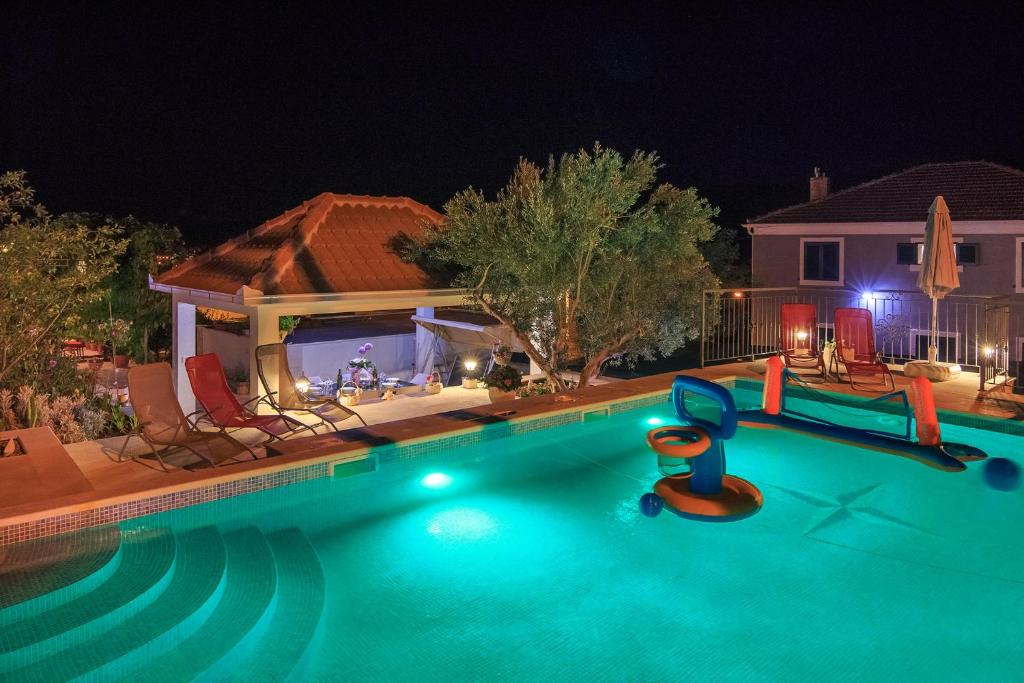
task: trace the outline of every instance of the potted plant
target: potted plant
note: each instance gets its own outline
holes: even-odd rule
[[[111,319],[104,324],[106,335],[111,344],[111,351],[115,368],[127,368],[129,364],[129,355],[126,353],[119,353],[119,350],[127,350],[124,346],[129,340],[131,326],[130,322],[122,319]]]
[[[299,322],[299,317],[293,316],[281,316],[279,319],[279,330],[282,343],[286,338],[297,326]]]
[[[249,372],[247,367],[242,364],[238,364],[233,369],[226,371],[226,378],[229,385],[235,393],[241,396],[249,396]]]
[[[511,361],[512,355],[512,349],[506,345],[499,345],[493,352],[494,359],[496,364],[502,366],[508,365]]]
[[[492,371],[484,378],[488,388],[489,399],[492,403],[515,398],[516,392],[522,385],[522,372],[510,365],[496,365]]]
[[[432,373],[426,376],[426,382],[424,386],[425,391],[429,394],[436,394],[440,393],[443,387],[438,373]]]

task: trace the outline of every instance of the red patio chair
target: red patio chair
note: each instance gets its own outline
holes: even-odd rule
[[[818,345],[817,334],[816,306],[811,304],[785,303],[781,305],[781,321],[779,350],[785,361],[787,367],[815,367],[825,378],[826,370],[822,354]]]
[[[199,419],[205,419],[223,431],[251,428],[259,430],[268,435],[267,442],[281,439],[297,431],[307,430],[316,433],[311,427],[293,418],[282,415],[259,415],[239,402],[229,387],[223,368],[217,355],[211,353],[190,357],[185,360],[185,367],[194,395],[202,407],[204,413]]]
[[[856,388],[855,376],[879,378],[885,389],[889,391],[895,390],[895,383],[892,374],[876,352],[871,311],[863,308],[836,308],[834,316],[834,326],[835,350],[832,356],[837,365],[836,371],[838,376],[838,363],[844,365],[852,388]]]

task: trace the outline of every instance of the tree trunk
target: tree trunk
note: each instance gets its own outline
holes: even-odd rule
[[[484,299],[480,298],[481,307],[490,315],[509,328],[520,343],[528,357],[539,366],[556,391],[564,391],[568,388],[560,375],[552,368],[550,363],[537,351],[532,341],[527,335],[516,329],[514,325],[498,312]]]
[[[615,341],[605,346],[586,363],[580,374],[580,381],[576,388],[582,388],[586,386],[596,377],[600,370],[602,364],[613,354],[620,350],[623,346],[634,338],[638,332],[634,331],[625,334]]]

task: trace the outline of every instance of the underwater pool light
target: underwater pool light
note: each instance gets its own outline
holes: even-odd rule
[[[664,420],[659,417],[651,417],[646,419],[646,424],[653,426],[658,426],[663,424]]]
[[[438,472],[434,472],[427,475],[421,480],[421,484],[429,488],[443,488],[448,486],[452,480],[450,476],[446,474]]]

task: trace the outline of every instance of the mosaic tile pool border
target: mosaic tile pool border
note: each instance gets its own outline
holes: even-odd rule
[[[292,468],[184,490],[122,502],[0,527],[0,546],[57,535],[211,501],[328,476],[328,462],[318,462]]]
[[[249,493],[330,476],[332,462],[322,461],[229,481],[72,512],[0,527],[0,546],[58,535]],[[481,428],[405,444],[391,444],[371,449],[381,463],[412,459],[425,455],[464,447],[483,442],[584,421],[585,414],[600,410],[615,413],[666,401],[668,391],[611,404],[586,406],[524,419],[488,424]]]

